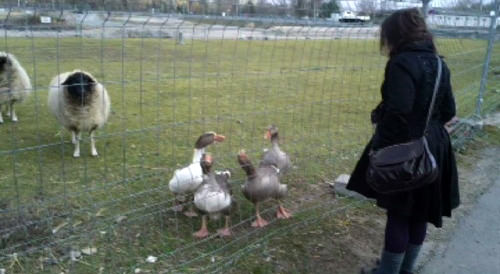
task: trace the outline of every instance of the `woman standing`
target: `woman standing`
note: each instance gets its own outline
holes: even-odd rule
[[[412,273],[414,264],[426,235],[427,223],[431,223],[437,227],[442,227],[442,216],[451,216],[451,211],[459,205],[458,177],[455,159],[448,133],[443,126],[455,116],[455,105],[450,82],[450,72],[444,61],[442,67],[442,75],[436,97],[435,106],[428,126],[427,137],[430,150],[435,157],[439,172],[438,178],[433,182],[415,190],[393,194],[378,194],[367,184],[366,179],[370,151],[420,138],[423,133],[436,79],[438,63],[433,38],[426,25],[424,18],[417,9],[398,10],[385,20],[381,27],[380,42],[381,50],[389,56],[385,71],[385,78],[381,88],[382,101],[372,113],[372,121],[376,126],[376,130],[355,168],[347,188],[370,198],[376,198],[378,206],[387,210],[387,222],[385,232],[385,243],[380,263],[371,273]]]

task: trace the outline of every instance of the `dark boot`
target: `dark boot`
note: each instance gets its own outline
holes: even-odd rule
[[[403,262],[401,266],[401,274],[412,274],[415,266],[415,263],[419,253],[422,246],[423,245],[417,245],[409,244],[405,254]]]
[[[372,274],[376,272],[379,264],[380,264],[380,259],[376,259],[373,263],[374,266],[370,267],[364,267],[362,268],[360,273],[363,274]]]
[[[405,253],[394,253],[384,250],[382,254],[382,258],[381,258],[379,267],[378,268],[375,273],[376,274],[399,274],[403,260],[405,256]]]

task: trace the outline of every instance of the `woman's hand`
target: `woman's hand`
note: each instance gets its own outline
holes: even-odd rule
[[[448,133],[451,133],[454,129],[456,125],[459,121],[458,117],[454,116],[450,121],[446,122],[444,126]]]
[[[377,107],[373,110],[372,109],[371,116],[371,121],[375,128],[376,124],[380,121],[382,115],[383,107],[383,102],[379,103]]]

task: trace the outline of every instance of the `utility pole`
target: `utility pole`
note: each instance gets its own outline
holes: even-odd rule
[[[427,18],[429,10],[429,7],[431,0],[422,0],[422,12],[425,18]]]
[[[484,100],[484,93],[486,89],[490,60],[491,62],[491,57],[496,36],[496,23],[498,16],[500,0],[495,0],[494,10],[490,12],[490,21],[489,36],[486,57],[483,65],[483,69],[477,101],[476,108],[476,115],[479,119],[481,116],[482,105]]]

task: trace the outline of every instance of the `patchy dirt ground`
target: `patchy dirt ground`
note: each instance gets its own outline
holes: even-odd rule
[[[357,273],[361,267],[370,265],[378,256],[383,244],[383,235],[385,220],[384,212],[368,201],[363,201],[334,215],[330,215],[303,226],[294,228],[280,236],[274,237],[268,241],[261,243],[252,251],[240,257],[229,271],[235,273],[243,271],[253,273]],[[444,245],[450,238],[457,224],[470,210],[481,195],[486,192],[493,182],[497,175],[493,172],[500,161],[500,129],[493,126],[485,126],[485,130],[473,141],[466,146],[457,156],[459,163],[460,182],[462,203],[459,209],[455,210],[453,218],[445,219],[445,223],[442,229],[431,228],[419,264],[419,269],[433,257],[444,251]],[[352,203],[355,199],[341,198],[335,206],[341,207]]]

